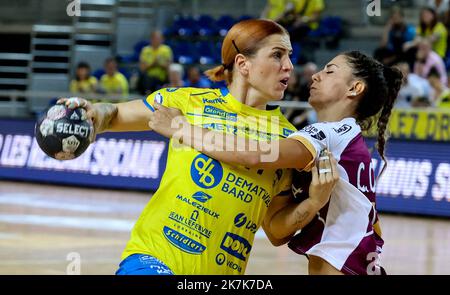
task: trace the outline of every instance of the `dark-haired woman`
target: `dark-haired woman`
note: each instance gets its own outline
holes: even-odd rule
[[[289,247],[297,253],[304,254],[309,258],[309,274],[382,274],[385,270],[377,263],[383,243],[375,205],[375,187],[374,164],[368,149],[361,134],[362,130],[368,129],[375,120],[378,128],[377,150],[385,163],[382,172],[386,166],[384,151],[386,140],[385,133],[393,105],[402,82],[402,75],[400,71],[385,66],[374,59],[355,51],[339,54],[319,72],[313,76],[309,101],[317,113],[319,123],[308,126],[292,134],[288,138],[264,143],[264,148],[258,147],[261,143],[235,138],[211,141],[206,138],[221,138],[221,134],[213,134],[206,130],[186,124],[179,127],[171,123],[177,111],[157,105],[157,112],[152,114],[149,126],[154,130],[166,136],[175,138],[218,160],[232,164],[266,169],[283,168],[295,168],[302,171],[294,178],[292,186],[296,202],[290,198],[280,196],[273,199],[263,225],[274,246],[289,242]],[[316,161],[325,158],[319,154],[326,148],[337,159],[340,178],[333,191],[330,199],[320,205],[318,215],[308,196],[308,172]],[[333,179],[337,174],[331,169],[319,169],[319,176],[324,179]],[[221,142],[226,142],[228,149],[231,142],[235,150],[226,152]],[[303,230],[295,236],[299,229]]]

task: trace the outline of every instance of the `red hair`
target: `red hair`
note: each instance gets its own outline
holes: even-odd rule
[[[228,32],[222,44],[221,57],[222,55],[222,65],[216,67],[206,71],[205,73],[211,81],[221,81],[225,80],[229,85],[232,81],[232,72],[236,55],[240,53],[249,57],[253,56],[263,45],[263,40],[267,37],[275,34],[288,35],[288,32],[282,26],[271,20],[255,19],[251,19],[242,21],[234,25]]]

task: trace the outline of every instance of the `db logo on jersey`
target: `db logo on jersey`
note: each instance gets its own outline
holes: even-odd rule
[[[223,168],[219,162],[204,155],[200,153],[193,161],[191,165],[191,176],[193,181],[201,188],[210,189],[218,185],[222,179],[223,173]]]

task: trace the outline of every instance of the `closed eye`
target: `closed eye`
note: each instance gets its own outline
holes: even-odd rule
[[[325,72],[328,74],[335,73],[333,71],[329,71]]]

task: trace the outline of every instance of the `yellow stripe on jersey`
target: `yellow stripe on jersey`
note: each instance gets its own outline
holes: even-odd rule
[[[152,255],[161,260],[176,274],[244,274],[255,234],[261,224],[271,199],[291,186],[291,170],[259,170],[225,164],[210,158],[190,148],[176,149],[170,141],[167,164],[158,190],[152,197],[133,228],[130,240],[123,254],[123,258],[136,253],[140,253]],[[155,92],[145,99],[146,107],[153,108],[155,100],[165,106],[178,108],[192,124],[220,132],[261,139],[286,137],[296,129],[283,117],[279,109],[271,110],[259,110],[243,104],[237,100],[225,89],[167,88]]]
[[[289,138],[292,139],[293,139],[298,141],[303,144],[306,148],[311,154],[312,155],[312,159],[306,166],[303,170],[306,171],[310,171],[315,162],[317,154],[315,149],[313,145],[306,139],[304,137],[298,136],[293,136]]]

